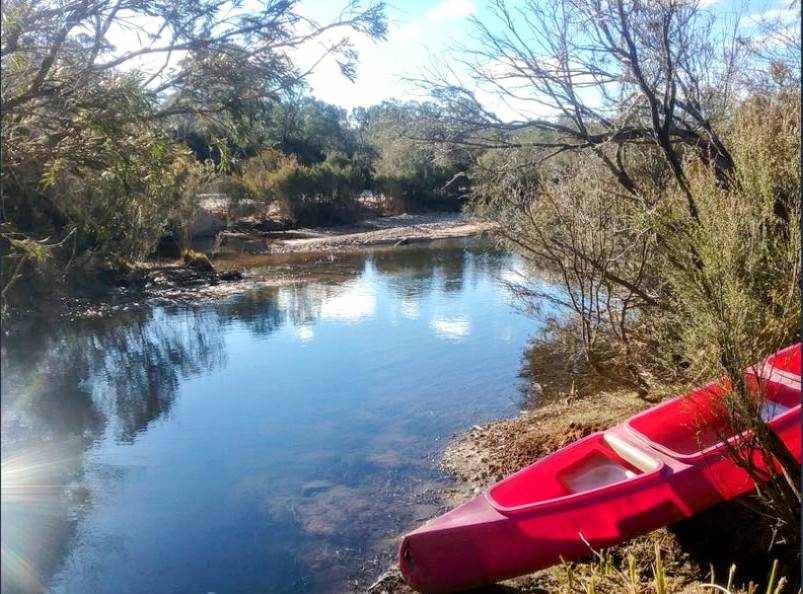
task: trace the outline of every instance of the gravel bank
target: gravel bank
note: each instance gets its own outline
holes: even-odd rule
[[[315,229],[295,229],[285,232],[245,233],[222,233],[218,247],[222,251],[240,251],[253,253],[334,252],[357,250],[365,247],[403,245],[445,239],[475,236],[491,230],[495,224],[461,213],[430,213],[426,214],[407,214],[369,219],[354,225]]]

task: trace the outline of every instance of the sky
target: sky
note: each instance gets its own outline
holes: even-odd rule
[[[476,17],[486,22],[493,20],[486,0],[397,0],[388,5],[389,30],[387,41],[375,43],[363,37],[354,39],[355,46],[360,56],[357,81],[353,83],[341,75],[335,62],[330,60],[321,64],[308,78],[312,94],[322,100],[349,108],[372,105],[387,99],[422,99],[421,91],[404,80],[405,76],[415,76],[435,62],[447,59],[457,44],[470,43],[472,28],[469,18]],[[790,10],[791,0],[699,0],[704,9],[723,16],[739,12],[746,26],[764,17],[782,17],[797,20],[796,9]],[[345,0],[300,0],[304,14],[323,22],[334,17]],[[479,100],[505,119],[516,119],[524,108],[516,105],[505,105],[489,93],[479,90]],[[303,64],[319,56],[319,48],[307,47],[298,57]]]
[[[488,0],[387,0],[388,32],[387,41],[375,42],[362,35],[352,33],[351,38],[359,56],[357,81],[353,82],[344,77],[333,59],[322,61],[307,78],[311,93],[319,99],[349,109],[359,106],[368,106],[390,99],[424,99],[423,93],[404,78],[419,76],[436,62],[456,62],[449,59],[459,44],[471,45],[473,28],[470,18],[475,17],[486,23],[494,23]],[[748,28],[763,17],[782,17],[797,26],[798,11],[789,7],[794,0],[697,0],[703,9],[722,16],[738,13],[743,15],[743,22]],[[544,116],[548,113],[532,113],[533,105],[524,102],[514,105],[502,102],[498,97],[481,89],[475,89],[477,98],[485,106],[504,119],[511,120],[534,115]],[[348,0],[300,0],[298,10],[305,16],[323,24],[334,20]],[[341,30],[316,42],[308,43],[293,56],[299,66],[305,68],[317,62],[323,51],[321,43],[339,38],[345,33]],[[141,42],[134,34],[116,33],[117,40],[123,50],[139,47]],[[508,5],[514,6],[524,0],[508,0]],[[246,4],[258,4],[260,0],[246,0]],[[159,65],[142,70],[157,69]],[[362,0],[363,6],[371,0]]]
[[[402,80],[405,76],[415,76],[445,53],[448,48],[464,41],[469,29],[469,17],[478,14],[478,2],[471,0],[397,0],[396,4],[390,4],[387,9],[389,23],[387,41],[375,42],[361,36],[354,38],[355,48],[359,52],[358,78],[355,84],[343,77],[333,61],[324,62],[307,79],[312,93],[319,99],[346,107],[367,106],[392,98],[406,99],[415,97],[419,94],[413,86]],[[302,10],[323,23],[337,14],[337,0],[302,0]],[[315,49],[309,48],[302,54],[315,54]],[[310,55],[302,55],[301,60],[308,60]]]

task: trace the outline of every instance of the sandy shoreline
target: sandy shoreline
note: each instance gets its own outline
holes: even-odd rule
[[[217,249],[221,252],[237,251],[270,254],[321,252],[338,252],[356,250],[367,247],[403,245],[455,238],[461,238],[479,235],[494,228],[494,223],[461,213],[426,213],[422,214],[406,214],[368,219],[352,225],[328,228],[298,229],[282,232],[222,233]]]

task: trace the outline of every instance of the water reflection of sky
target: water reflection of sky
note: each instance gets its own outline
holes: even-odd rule
[[[215,305],[124,311],[109,319],[29,328],[6,339],[3,349],[3,592],[47,590],[54,592],[342,592],[355,578],[363,584],[391,562],[398,533],[438,511],[434,492],[446,483],[437,471],[437,451],[455,430],[513,410],[522,350],[536,323],[511,309],[500,279],[520,264],[514,258],[493,252],[456,247],[431,250],[418,248],[339,258],[318,269],[310,282],[260,290]],[[17,489],[7,490],[8,476]]]

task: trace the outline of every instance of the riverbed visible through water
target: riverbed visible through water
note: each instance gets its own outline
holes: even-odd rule
[[[521,398],[519,372],[526,342],[539,325],[513,308],[505,284],[522,270],[521,260],[476,243],[461,241],[426,247],[405,247],[339,256],[318,263],[305,281],[257,289],[225,299],[204,303],[130,307],[99,318],[31,324],[4,337],[2,349],[2,591],[104,594],[342,592],[362,589],[394,560],[397,535],[441,511],[437,493],[451,482],[438,468],[439,454],[452,434],[476,424],[514,413]]]

